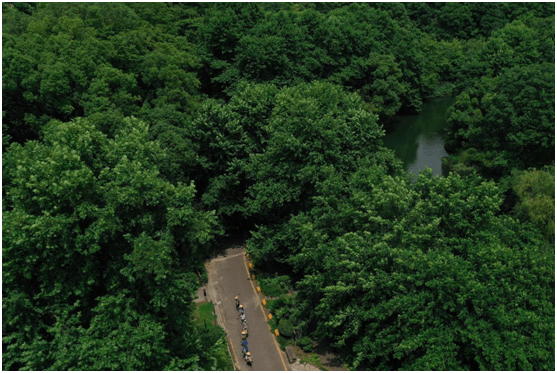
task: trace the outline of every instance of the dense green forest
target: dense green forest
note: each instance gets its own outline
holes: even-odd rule
[[[218,341],[206,339],[194,320],[193,298],[204,277],[203,263],[216,241],[230,235],[245,234],[256,269],[286,276],[295,291],[277,319],[315,340],[329,340],[353,370],[555,370],[555,3],[6,3],[2,5],[2,311],[2,370],[215,370]],[[447,113],[445,145],[450,154],[444,161],[452,172],[445,178],[425,170],[415,181],[381,139],[396,114],[419,113],[423,101],[447,95],[457,98]]]

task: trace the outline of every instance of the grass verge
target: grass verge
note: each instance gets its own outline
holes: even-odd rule
[[[219,326],[214,326],[213,303],[202,303],[197,305],[195,313],[195,323],[198,329],[203,336],[201,339],[203,345],[203,349],[206,353],[205,358],[206,362],[202,364],[204,370],[234,371],[234,366],[227,346],[226,335],[223,329]]]

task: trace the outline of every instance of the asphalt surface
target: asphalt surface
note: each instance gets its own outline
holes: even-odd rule
[[[207,287],[207,299],[214,303],[218,322],[225,330],[236,369],[250,371],[280,371],[291,370],[284,352],[280,350],[275,338],[271,332],[268,324],[266,310],[261,304],[262,296],[256,292],[256,283],[249,278],[248,263],[242,248],[231,248],[212,260],[207,265],[209,281]],[[239,296],[240,302],[244,307],[249,330],[248,347],[254,360],[251,367],[247,365],[241,354],[241,338],[242,324],[235,306],[234,296]]]

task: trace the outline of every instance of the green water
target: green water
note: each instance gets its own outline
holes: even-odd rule
[[[386,147],[395,151],[396,156],[402,160],[406,171],[414,173],[416,175],[427,166],[432,169],[434,175],[448,176],[448,169],[442,166],[441,158],[448,155],[444,148],[442,132],[446,122],[446,111],[454,103],[454,98],[450,97],[443,97],[429,101],[423,105],[419,115],[405,115],[397,116],[392,124],[385,126],[386,135],[384,139],[384,143]]]

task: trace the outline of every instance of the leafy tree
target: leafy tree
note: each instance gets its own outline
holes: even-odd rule
[[[218,215],[223,218],[226,226],[235,227],[245,222],[246,217],[244,203],[246,196],[246,189],[253,183],[250,179],[247,169],[250,162],[250,155],[262,153],[268,138],[266,127],[276,102],[277,88],[271,85],[244,85],[231,99],[226,105],[214,100],[206,100],[201,106],[193,122],[189,136],[190,141],[195,144],[197,165],[194,172],[203,203],[207,208],[216,210]]]
[[[440,10],[438,17],[438,24],[446,33],[452,37],[462,39],[466,39],[472,34],[475,27],[474,22],[472,5],[465,3],[446,3]]]
[[[238,225],[240,221],[261,223],[280,222],[291,213],[301,209],[312,194],[314,182],[320,178],[326,167],[334,166],[339,172],[345,173],[356,168],[358,159],[385,157],[385,164],[394,165],[392,154],[387,155],[378,141],[383,132],[376,123],[376,116],[364,109],[358,96],[345,93],[338,86],[322,83],[313,83],[280,90],[272,85],[258,85],[242,84],[227,104],[223,105],[216,101],[206,100],[193,123],[192,142],[197,143],[199,167],[196,176],[204,205],[217,211],[228,222]]]
[[[298,344],[302,347],[305,352],[311,352],[313,349],[313,345],[311,339],[307,336],[303,336],[298,342]]]
[[[84,118],[66,123],[52,121],[45,129],[44,143],[29,141],[24,147],[14,143],[5,154],[4,170],[7,178],[3,217],[3,324],[5,349],[3,367],[7,369],[57,370],[78,369],[161,370],[168,365],[177,369],[196,368],[200,353],[191,317],[193,293],[197,283],[196,276],[191,273],[213,236],[214,219],[211,213],[197,211],[192,205],[195,194],[194,185],[171,184],[160,177],[158,166],[166,156],[159,143],[149,140],[147,125],[133,118],[122,121],[113,139],[109,139]]]
[[[422,174],[415,185],[404,178],[387,176],[379,168],[360,169],[349,183],[330,188],[339,181],[334,177],[321,186],[322,193],[311,212],[290,221],[301,240],[302,249],[290,259],[295,271],[304,275],[297,285],[303,314],[315,329],[316,338],[328,337],[351,358],[353,369],[407,370],[506,369],[554,369],[554,349],[550,342],[554,340],[554,302],[553,253],[543,249],[535,230],[508,217],[497,215],[502,198],[495,184],[482,181],[479,177],[462,178],[454,174],[441,179]],[[338,188],[347,188],[348,193],[337,193]]]
[[[206,51],[202,79],[205,91],[214,97],[223,97],[220,92],[232,95],[242,81],[257,83],[270,83],[282,87],[320,79],[342,84],[352,90],[360,92],[363,98],[370,103],[376,112],[387,117],[391,116],[401,107],[418,112],[423,98],[432,94],[434,87],[439,83],[436,62],[428,62],[425,57],[427,36],[416,29],[408,19],[396,20],[387,12],[361,3],[332,9],[327,13],[307,7],[288,7],[275,11],[247,8],[241,14],[235,7],[210,9],[200,25],[202,50]]]
[[[405,13],[421,30],[442,40],[450,40],[454,38],[458,38],[463,40],[481,37],[488,37],[493,31],[504,28],[507,24],[519,19],[532,16],[538,18],[552,17],[556,11],[551,4],[543,3],[441,3],[404,3]],[[400,10],[397,14],[403,14]]]
[[[554,32],[550,32],[554,27],[552,18],[542,19],[530,16],[525,17],[508,24],[503,28],[494,31],[485,42],[467,44],[475,47],[466,51],[466,58],[457,74],[457,86],[459,93],[476,84],[483,77],[496,77],[501,74],[507,69],[520,65],[539,64],[545,62],[554,63]]]
[[[513,176],[513,190],[518,195],[519,200],[515,207],[515,211],[518,217],[522,220],[529,221],[539,227],[550,244],[553,245],[555,236],[555,167],[552,165],[540,170],[534,169],[520,172],[516,172]]]
[[[554,255],[550,245],[554,240],[554,5],[541,3],[425,3],[321,4],[3,3],[3,319],[4,369],[159,370],[216,369],[221,336],[204,340],[192,320],[195,273],[215,236],[234,229],[252,230],[248,250],[259,268],[270,266],[284,274],[267,282],[276,285],[283,277],[297,288],[295,297],[285,296],[272,305],[282,335],[292,336],[294,327],[345,350],[353,369],[409,370],[554,370]],[[454,92],[458,96],[448,116],[446,143],[453,175],[437,179],[425,172],[413,183],[391,151],[383,148],[381,124],[401,112],[418,112],[424,99]],[[484,181],[479,174],[499,181]]]
[[[554,161],[554,86],[548,82],[555,78],[553,64],[545,64],[517,66],[507,70],[497,78],[491,79],[484,78],[478,86],[459,95],[453,107],[449,109],[447,125],[448,148],[456,150],[464,149],[469,152],[459,158],[465,164],[475,162],[475,167],[493,177],[500,177],[509,173],[514,167],[522,170],[532,167],[540,167]]]
[[[227,87],[236,80],[237,69],[231,69],[238,43],[246,31],[253,27],[262,16],[260,5],[255,3],[247,4],[237,4],[227,3],[208,8],[204,14],[198,28],[199,42],[204,65],[200,73],[200,78],[203,84],[203,91],[214,97],[222,98],[222,93],[227,92]]]
[[[246,212],[260,225],[251,235],[249,252],[261,266],[281,263],[288,266],[288,258],[300,249],[298,234],[292,227],[290,220],[297,219],[314,206],[314,198],[320,195],[317,186],[335,174],[341,179],[347,177],[360,168],[371,164],[380,165],[385,173],[401,172],[401,166],[392,153],[382,146],[381,139],[383,132],[377,124],[375,115],[363,109],[361,101],[357,95],[344,93],[338,86],[322,83],[313,83],[283,89],[277,94],[276,103],[266,129],[268,136],[264,152],[251,154],[248,172],[253,183],[247,191]]]
[[[279,331],[280,334],[288,338],[292,337],[294,334],[294,332],[292,324],[288,319],[284,318],[282,318],[279,323],[278,327]]]
[[[403,74],[391,54],[386,56],[371,52],[368,58],[363,58],[353,59],[350,65],[331,77],[332,81],[348,87],[355,91],[359,91],[362,98],[370,104],[370,109],[374,112],[388,117],[392,117],[397,113],[401,106],[401,97],[407,91],[405,87],[400,81]]]
[[[177,35],[179,30],[162,28],[157,22],[167,22],[182,15],[176,9],[161,3],[148,6],[119,4],[69,3],[40,3],[31,18],[9,11],[5,17],[19,17],[26,25],[25,29],[4,26],[3,41],[3,99],[8,133],[16,142],[23,143],[29,139],[39,139],[42,128],[52,119],[67,121],[75,117],[95,116],[95,122],[104,123],[117,116],[137,115],[150,122],[165,121],[175,126],[183,126],[184,118],[196,104],[198,81],[194,73],[198,63],[192,46],[185,37]],[[110,129],[100,128],[110,135]],[[151,8],[151,13],[146,11],[147,6]],[[151,16],[158,11],[159,17]]]
[[[251,212],[268,216],[289,215],[289,205],[305,205],[314,193],[315,183],[321,178],[326,167],[332,166],[342,174],[348,173],[357,167],[357,161],[371,156],[380,149],[380,139],[383,133],[377,123],[374,115],[362,109],[358,96],[344,93],[341,89],[330,84],[315,83],[284,89],[277,94],[275,106],[267,128],[268,140],[264,152],[251,155],[250,172],[255,183],[249,190],[248,208]]]

